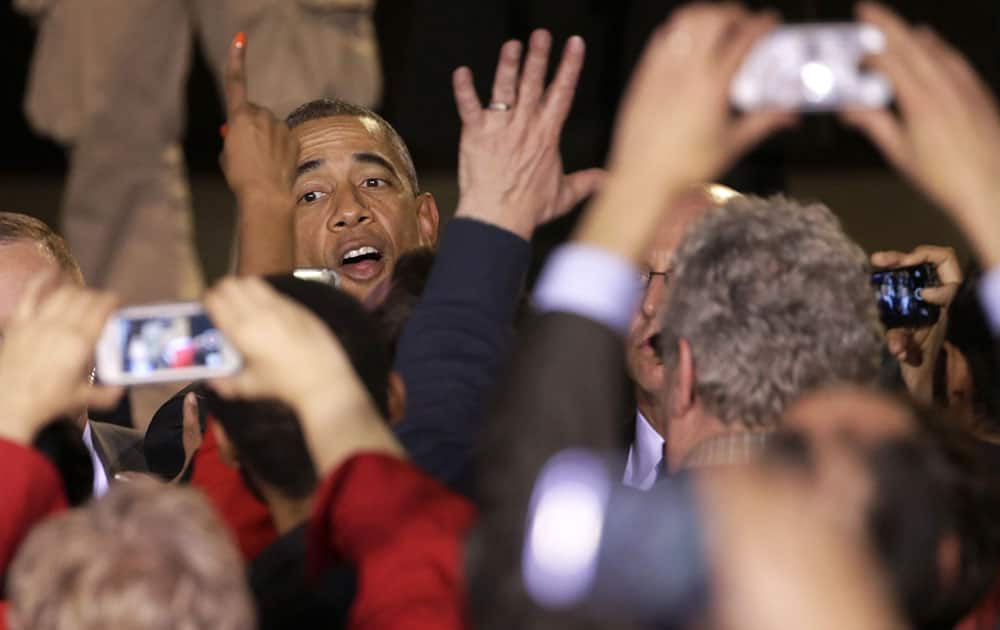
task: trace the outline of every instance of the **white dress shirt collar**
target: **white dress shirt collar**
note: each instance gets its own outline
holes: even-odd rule
[[[88,421],[85,425],[82,438],[89,452],[93,468],[93,498],[101,498],[108,490],[108,478],[103,464],[94,448],[90,422]]]
[[[655,483],[657,474],[657,467],[663,456],[663,447],[665,441],[642,414],[637,409],[636,418],[635,442],[630,447],[623,480],[625,485],[642,490],[648,490]]]

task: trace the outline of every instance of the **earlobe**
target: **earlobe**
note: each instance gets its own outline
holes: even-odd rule
[[[390,425],[395,425],[402,421],[405,414],[406,400],[406,390],[405,383],[398,372],[393,371],[389,373],[388,384],[388,408],[389,416],[387,419]]]
[[[211,429],[218,445],[219,457],[226,466],[230,468],[240,468],[236,451],[221,425],[216,421],[211,423]]]
[[[439,213],[436,201],[432,194],[428,192],[424,192],[419,195],[417,205],[417,214],[418,228],[420,232],[420,244],[425,247],[434,247],[437,243],[439,220]]]

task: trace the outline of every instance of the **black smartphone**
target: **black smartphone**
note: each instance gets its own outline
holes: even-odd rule
[[[872,273],[871,283],[879,310],[880,318],[887,328],[912,327],[928,326],[936,322],[940,315],[940,308],[936,305],[927,303],[921,295],[923,288],[939,285],[935,269],[930,263],[902,268],[877,270]]]

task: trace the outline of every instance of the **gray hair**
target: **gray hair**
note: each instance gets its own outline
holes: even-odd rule
[[[405,141],[392,125],[377,113],[368,108],[338,99],[321,98],[303,104],[290,113],[285,120],[287,127],[291,129],[310,121],[328,117],[345,116],[360,118],[368,118],[374,121],[382,128],[394,150],[402,163],[405,178],[411,187],[413,194],[417,195],[420,191],[418,179],[414,163]]]
[[[837,218],[822,203],[802,204],[777,195],[767,199],[749,196],[731,200],[726,205],[712,209],[689,228],[676,255],[670,291],[666,299],[662,336],[663,360],[669,369],[677,364],[678,341],[683,338],[690,346],[694,359],[694,389],[705,409],[726,424],[740,423],[748,427],[776,426],[786,405],[810,389],[834,383],[874,383],[878,377],[883,334],[869,284],[867,256],[844,232]]]

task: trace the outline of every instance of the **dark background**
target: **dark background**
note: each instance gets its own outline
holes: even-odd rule
[[[525,38],[534,27],[547,27],[555,33],[557,50],[569,35],[580,34],[588,41],[588,55],[572,113],[563,138],[564,157],[568,170],[602,164],[619,96],[648,33],[680,2],[645,0],[379,0],[376,17],[386,85],[382,111],[408,142],[425,187],[437,194],[442,211],[450,214],[455,198],[454,175],[459,125],[451,94],[450,72],[462,63],[473,68],[481,94],[487,95],[499,45],[509,37]],[[742,162],[726,181],[744,191],[767,192],[782,190],[796,196],[825,201],[842,217],[849,232],[868,249],[911,247],[921,242],[953,244],[966,256],[968,249],[949,223],[886,168],[874,150],[858,135],[841,127],[832,116],[809,116],[799,129],[779,136]],[[66,162],[62,148],[31,133],[20,109],[34,38],[33,25],[4,2],[0,7],[0,38],[6,70],[0,101],[3,149],[0,153],[0,208],[28,212],[56,224]],[[223,115],[213,79],[196,51],[188,84],[188,123],[184,144],[191,180],[199,247],[208,277],[218,276],[226,269],[232,221],[232,202],[218,172],[217,157],[221,144],[217,131]],[[930,24],[968,56],[995,89],[1000,88],[1000,2],[985,0],[897,0],[890,3],[910,20]],[[750,3],[755,7],[775,6],[788,21],[850,20],[852,3],[838,0],[783,0]],[[567,220],[544,231],[538,239],[543,248],[565,235]]]

